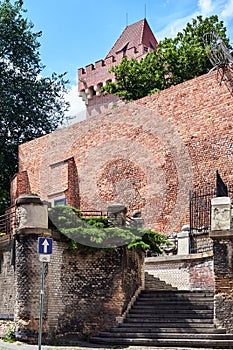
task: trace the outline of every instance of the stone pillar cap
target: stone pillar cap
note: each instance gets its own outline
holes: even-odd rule
[[[190,226],[186,224],[187,225],[183,225],[181,229],[183,231],[190,231]]]
[[[16,203],[17,207],[18,206],[22,204],[31,204],[29,203],[38,204],[43,204],[43,203],[38,195],[32,194],[23,194],[21,195],[17,198],[15,203]]]
[[[231,204],[231,199],[229,197],[223,196],[225,197],[216,197],[211,199],[211,204],[214,205],[230,204]]]
[[[107,209],[107,212],[112,213],[116,213],[120,212],[124,211],[122,212],[127,212],[127,210],[126,206],[119,204],[111,204],[113,205],[109,205]]]

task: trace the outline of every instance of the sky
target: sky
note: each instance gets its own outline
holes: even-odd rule
[[[146,17],[149,24],[158,42],[165,37],[174,37],[178,31],[182,30],[190,20],[198,15],[205,17],[215,14],[222,20],[227,28],[227,34],[233,44],[233,0],[98,0],[24,0],[24,7],[27,11],[26,16],[34,25],[34,31],[42,31],[40,54],[42,63],[47,67],[42,72],[42,76],[50,76],[53,72],[60,73],[67,72],[67,78],[69,79],[67,99],[71,106],[67,115],[76,116],[77,121],[85,118],[85,104],[78,96],[77,69],[104,58],[126,26],[138,21]]]

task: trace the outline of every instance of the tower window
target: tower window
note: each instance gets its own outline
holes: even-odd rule
[[[126,55],[127,48],[128,46],[128,42],[123,48],[122,50],[124,58]]]

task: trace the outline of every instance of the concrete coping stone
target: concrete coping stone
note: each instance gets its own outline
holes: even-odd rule
[[[210,236],[210,238],[214,239],[231,238],[233,239],[233,229],[229,229],[231,230],[211,230],[209,234]]]
[[[15,236],[23,236],[32,235],[36,235],[44,237],[51,237],[52,235],[51,231],[50,229],[40,228],[28,227],[24,227],[26,228],[16,229],[15,228],[14,235]]]
[[[211,251],[212,252],[207,252],[194,254],[182,255],[161,256],[155,257],[149,257],[145,258],[145,263],[165,263],[176,262],[185,261],[200,260],[204,258],[208,258],[213,257],[213,252]]]
[[[108,214],[109,213],[113,213],[113,214],[121,212],[125,212],[125,213],[127,212],[127,208],[124,205],[120,204],[111,204],[113,205],[109,205],[107,209]]]
[[[216,205],[227,205],[225,204],[230,205],[231,203],[231,199],[228,197],[225,196],[221,197],[216,197],[211,199],[211,204],[215,206]]]
[[[34,204],[43,205],[43,203],[40,198],[39,196],[32,194],[23,194],[19,196],[16,200],[16,205],[18,206],[24,204]]]

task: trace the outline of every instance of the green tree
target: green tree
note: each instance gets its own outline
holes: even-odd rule
[[[25,18],[25,11],[23,8],[23,0],[16,0],[13,5],[10,0],[0,1],[0,212],[8,204],[10,179],[17,170],[17,151],[18,145],[22,143],[51,132],[59,126],[64,119],[64,113],[68,106],[64,99],[65,85],[64,74],[58,75],[53,73],[51,77],[42,77],[41,72],[45,68],[41,63],[39,51],[40,46],[39,39],[42,32],[33,32],[33,25],[29,20]]]
[[[104,91],[114,94],[128,101],[137,99],[148,95],[155,92],[183,82],[201,75],[207,73],[212,67],[205,50],[203,39],[204,34],[208,32],[215,32],[223,39],[227,47],[231,49],[228,38],[226,36],[226,29],[223,22],[218,20],[218,16],[214,15],[206,18],[199,16],[186,26],[182,31],[177,34],[175,38],[166,38],[159,43],[156,51],[150,52],[143,59],[138,62],[137,59],[124,57],[118,66],[112,66],[109,71],[114,73],[117,81],[116,83],[110,82],[103,88]]]

